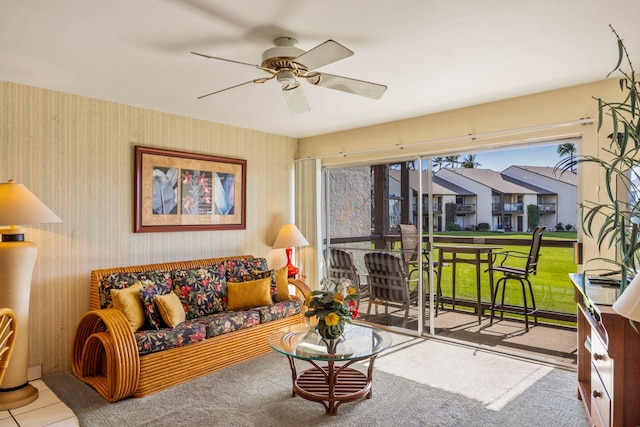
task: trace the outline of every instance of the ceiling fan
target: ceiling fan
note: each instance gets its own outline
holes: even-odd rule
[[[200,99],[232,89],[251,84],[260,84],[274,79],[281,85],[283,94],[289,109],[292,114],[302,113],[311,110],[300,83],[301,78],[315,86],[324,87],[379,100],[388,88],[384,85],[315,71],[316,69],[348,57],[355,53],[333,40],[329,40],[307,51],[296,47],[297,40],[289,37],[281,37],[274,40],[274,46],[263,52],[261,65],[257,65],[195,52],[190,53],[203,57],[230,62],[257,68],[266,72],[269,76],[256,79],[197,97]]]

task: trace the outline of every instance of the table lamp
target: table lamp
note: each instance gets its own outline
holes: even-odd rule
[[[24,230],[16,226],[28,224],[62,222],[52,211],[24,186],[10,180],[6,183],[0,184],[0,228],[2,239],[0,246],[0,308],[10,308],[15,312],[17,325],[15,345],[3,380],[0,386],[0,410],[14,409],[32,402],[38,398],[38,390],[28,383],[29,306],[32,275],[37,255],[37,247],[33,242],[24,241]]]
[[[617,299],[612,308],[615,311],[622,316],[636,322],[640,322],[640,274],[636,274],[632,281],[627,286],[624,291]]]
[[[292,249],[294,247],[308,246],[309,243],[296,226],[295,224],[284,224],[281,228],[273,245],[274,249],[286,248],[287,261],[288,277],[295,277],[299,272],[298,268],[293,265],[291,261]]]

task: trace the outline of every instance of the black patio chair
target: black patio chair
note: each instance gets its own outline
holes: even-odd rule
[[[492,274],[499,273],[503,275],[496,283],[494,294],[492,297],[490,323],[492,326],[495,311],[501,311],[501,319],[503,319],[505,312],[523,315],[525,320],[525,330],[529,331],[529,324],[528,317],[534,315],[534,324],[537,325],[537,310],[533,291],[529,276],[537,273],[538,262],[543,232],[547,227],[538,225],[532,234],[532,239],[529,253],[517,251],[508,251],[495,253],[492,266],[488,271]],[[522,292],[523,306],[505,304],[505,290],[509,281],[519,281]],[[527,286],[531,302],[531,307],[529,307],[527,300]],[[498,305],[496,301],[501,288],[501,300]],[[498,265],[497,262],[502,256],[502,259]]]

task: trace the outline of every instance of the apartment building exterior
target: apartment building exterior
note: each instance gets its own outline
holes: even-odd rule
[[[555,230],[558,224],[575,226],[577,219],[577,195],[576,174],[569,172],[561,173],[552,167],[532,166],[512,166],[500,172],[488,169],[462,168],[443,168],[434,173],[432,181],[433,199],[434,231],[445,231],[445,206],[450,203],[455,204],[456,212],[455,221],[462,230],[475,230],[480,223],[488,224],[490,230],[528,232],[528,205],[538,205],[539,212],[538,225],[545,225],[550,230]],[[417,225],[418,175],[423,181],[423,203],[422,216],[423,226],[427,227],[428,211],[428,197],[427,172],[412,170],[409,174],[409,184],[411,191],[411,218]],[[390,170],[390,199],[392,203],[399,193],[400,179],[400,171]],[[391,209],[392,214],[397,210]]]

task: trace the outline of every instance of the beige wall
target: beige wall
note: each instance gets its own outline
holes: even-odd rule
[[[91,269],[238,254],[264,255],[272,266],[285,265],[284,251],[274,251],[270,248],[281,224],[293,221],[291,206],[294,157],[297,141],[293,139],[129,106],[0,81],[0,182],[12,179],[24,184],[58,215],[64,223],[33,226],[27,229],[25,237],[39,246],[39,254],[35,268],[32,285],[29,366],[42,364],[44,374],[70,370],[70,351],[73,332],[81,315],[89,309],[89,277]],[[214,231],[159,233],[133,233],[133,148],[140,145],[247,159],[247,229],[240,231]]]
[[[608,100],[618,96],[619,91],[616,79],[604,81],[485,104],[424,116],[330,134],[301,139],[297,158],[322,158],[323,165],[331,166],[356,163],[378,159],[382,161],[395,158],[414,158],[418,154],[436,156],[446,154],[466,153],[470,151],[511,146],[515,143],[530,143],[528,139],[585,134],[588,139],[585,145],[587,149],[596,145],[595,126],[564,126],[553,129],[549,128],[555,124],[569,122],[589,117],[597,119],[597,102],[591,97],[600,96]],[[471,141],[469,135],[473,135],[475,139]],[[360,149],[368,152],[359,154]]]
[[[31,303],[30,365],[43,365],[44,374],[69,370],[71,338],[79,317],[89,308],[89,272],[97,268],[245,253],[268,257],[270,265],[284,264],[284,254],[270,248],[280,225],[294,220],[292,213],[294,152],[297,159],[320,158],[326,166],[424,155],[435,155],[511,145],[532,139],[563,135],[582,135],[581,154],[597,154],[602,144],[594,126],[577,125],[477,138],[473,141],[457,138],[468,134],[482,134],[570,121],[585,117],[597,117],[594,94],[609,99],[617,93],[615,81],[602,82],[339,133],[304,139],[298,148],[294,139],[97,100],[0,81],[0,181],[12,179],[25,184],[65,222],[28,228],[26,238],[38,244],[40,251],[34,272]],[[133,148],[135,144],[248,159],[247,230],[133,234]],[[579,187],[585,198],[597,199],[597,188],[602,177],[591,174],[590,182]],[[370,153],[331,157],[340,153],[372,149],[381,150]],[[587,241],[584,250],[594,252]]]

